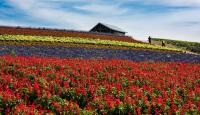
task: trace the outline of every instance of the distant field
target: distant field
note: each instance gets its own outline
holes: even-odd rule
[[[41,28],[32,28],[14,27],[0,26],[0,35],[5,35],[3,34],[12,35],[25,35],[42,36],[46,36],[63,37],[73,37],[90,38],[94,39],[111,40],[123,41],[127,42],[142,43],[141,41],[136,40],[129,36],[119,36],[110,34],[96,33],[85,31],[70,30],[60,29]]]
[[[161,45],[161,42],[164,41],[165,41],[165,42],[167,46],[167,47],[176,48],[182,49],[185,50],[196,53],[200,53],[200,43],[196,42],[181,41],[177,40],[162,39],[158,38],[153,38],[152,41],[153,41],[152,43],[154,44]]]

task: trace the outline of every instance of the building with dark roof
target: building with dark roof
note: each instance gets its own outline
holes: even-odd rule
[[[102,33],[115,35],[122,36],[126,36],[124,35],[128,32],[126,32],[120,28],[116,26],[111,25],[102,23],[99,23],[93,27],[90,31],[91,32]]]

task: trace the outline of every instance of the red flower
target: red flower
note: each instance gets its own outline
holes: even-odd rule
[[[174,114],[177,110],[182,114],[192,109],[196,111],[200,111],[200,103],[195,100],[196,96],[200,95],[200,86],[198,82],[200,75],[200,64],[195,64],[171,62],[172,63],[164,62],[157,62],[153,63],[145,62],[136,62],[121,60],[105,60],[97,59],[99,60],[75,59],[43,58],[34,57],[16,57],[4,56],[0,58],[0,99],[7,108],[0,108],[0,111],[6,111],[15,114],[15,111],[22,112],[25,114],[32,114],[35,112],[39,114],[52,113],[47,102],[54,102],[53,105],[57,111],[62,112],[63,110],[72,112],[70,113],[80,113],[80,107],[89,111],[93,111],[97,108],[104,114],[117,106],[128,106],[135,110],[135,114],[152,114],[152,107],[158,108],[154,110],[157,114]],[[144,113],[143,109],[140,104],[144,104],[147,108]],[[128,114],[132,113],[132,109],[126,113]],[[169,108],[166,107],[169,102],[170,104]],[[80,99],[84,101],[79,104]],[[15,106],[11,105],[13,103],[18,105]],[[36,96],[32,94],[36,92]],[[71,99],[71,102],[66,101]],[[78,94],[84,95],[82,97]],[[31,75],[34,75],[34,79]]]
[[[34,86],[34,90],[37,90],[35,91],[39,90],[39,84],[36,82],[35,81],[33,88]]]
[[[121,102],[120,99],[116,99],[116,104],[117,106],[120,105]]]
[[[163,100],[161,96],[158,96],[156,103],[159,105],[163,105]]]

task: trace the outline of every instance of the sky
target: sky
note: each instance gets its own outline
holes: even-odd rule
[[[68,29],[88,31],[95,25],[100,22],[117,26],[128,32],[127,35],[131,36],[136,39],[141,40],[147,40],[148,36],[159,38],[173,39],[191,41],[195,41],[200,42],[200,0],[0,0],[0,25],[7,26],[37,27],[41,27],[63,29]]]

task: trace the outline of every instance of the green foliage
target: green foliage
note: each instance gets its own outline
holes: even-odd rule
[[[10,65],[10,66],[5,67],[3,71],[3,72],[7,74],[14,75],[15,73],[15,66],[14,65]]]
[[[94,111],[82,110],[80,114],[81,115],[96,115],[96,113]]]
[[[171,44],[181,48],[183,48],[189,51],[197,53],[200,53],[200,43],[196,42],[181,41],[177,40],[162,39],[158,38],[154,38],[151,40],[156,41],[164,41],[168,44]]]

